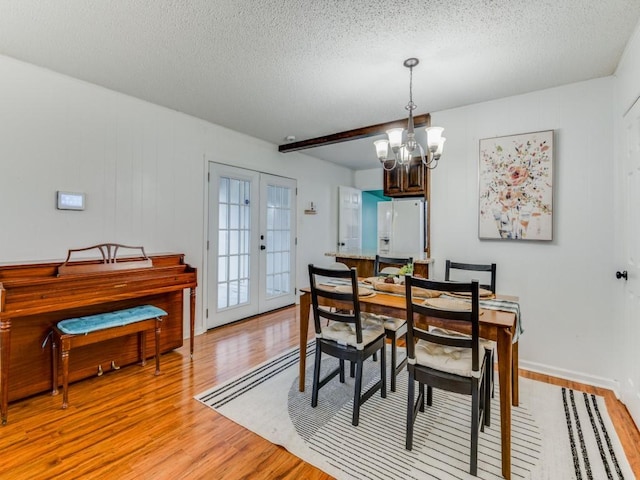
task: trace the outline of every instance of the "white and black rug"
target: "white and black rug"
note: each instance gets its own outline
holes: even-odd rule
[[[413,451],[404,449],[407,401],[407,376],[405,371],[399,378],[397,392],[388,392],[384,400],[377,393],[361,407],[359,427],[351,426],[353,379],[347,377],[346,384],[340,384],[337,377],[320,390],[318,406],[314,409],[310,404],[314,343],[309,343],[305,393],[298,391],[298,350],[294,349],[273,359],[230,381],[199,394],[195,398],[223,415],[339,479],[501,479],[500,429],[498,385],[492,404],[491,426],[480,432],[478,478],[468,474],[470,432],[469,397],[435,390],[433,406],[420,413],[415,425]],[[512,479],[630,479],[634,478],[601,397],[520,378],[520,406],[512,408]],[[365,383],[374,382],[379,373],[378,363],[368,362],[365,368]],[[328,369],[336,365],[330,357],[324,356],[322,365]]]

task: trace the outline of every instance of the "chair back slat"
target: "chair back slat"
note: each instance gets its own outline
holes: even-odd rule
[[[452,281],[453,279],[451,274],[451,270],[467,271],[472,272],[485,272],[489,274],[489,283],[483,283],[478,286],[487,289],[496,294],[496,275],[497,267],[495,263],[487,264],[483,264],[465,263],[446,260],[445,265],[445,281]],[[470,281],[467,279],[463,279],[463,281]]]

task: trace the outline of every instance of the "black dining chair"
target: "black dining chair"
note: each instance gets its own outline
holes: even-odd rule
[[[480,284],[479,287],[490,290],[494,295],[496,292],[496,263],[486,264],[478,264],[455,262],[447,259],[445,263],[445,281],[453,281],[451,273],[452,270],[471,272],[486,272],[489,274],[488,278],[490,279],[489,283]],[[461,281],[469,281],[469,278],[465,278]]]
[[[406,291],[408,371],[409,376],[406,431],[406,450],[413,448],[414,425],[418,412],[424,412],[425,405],[432,406],[434,388],[471,396],[471,421],[470,474],[477,476],[477,463],[479,430],[483,431],[490,414],[490,377],[491,353],[484,346],[479,336],[479,285],[477,281],[466,283],[439,282],[407,276],[405,281]],[[434,299],[414,298],[411,293],[412,286],[444,292],[453,292],[470,295],[470,303],[460,300],[439,297]],[[450,333],[462,328],[471,335]],[[415,401],[415,381],[420,387]],[[428,328],[434,324],[445,329]],[[425,385],[427,390],[425,399]]]
[[[479,284],[480,288],[490,290],[492,294],[496,295],[496,274],[497,268],[495,263],[487,264],[478,264],[455,262],[447,259],[445,263],[445,281],[452,281],[451,274],[453,269],[455,271],[454,276],[457,274],[463,275],[462,271],[467,272],[471,272],[472,276],[475,272],[479,272],[485,275],[485,280],[489,278],[489,283]],[[491,376],[491,387],[492,397],[494,396],[495,384],[495,372],[493,367],[495,359],[495,344],[493,344]],[[463,281],[469,281],[469,274],[467,274],[465,279],[460,278]]]
[[[406,335],[407,328],[405,319],[383,316],[382,319],[384,323],[385,334],[391,343],[391,359],[390,388],[392,392],[396,392],[396,378],[406,365],[407,361],[406,355],[398,365],[397,360],[397,343],[399,339]],[[383,275],[385,270],[391,275],[395,274],[403,266],[413,264],[413,257],[384,257],[376,254],[374,265],[374,276],[378,276]]]
[[[345,360],[355,366],[355,373],[352,424],[358,426],[361,405],[379,390],[382,398],[386,398],[386,374],[385,331],[380,321],[360,310],[358,281],[356,269],[340,270],[317,267],[310,263],[309,268],[310,285],[316,341],[311,405],[315,408],[318,404],[319,390],[338,374],[341,383],[345,382]],[[362,385],[364,361],[380,351],[380,380],[376,381],[363,395]],[[339,365],[320,380],[322,353],[338,359]],[[321,308],[323,303],[339,303],[339,309],[334,311]],[[328,279],[332,280],[332,284],[324,284]],[[342,281],[344,285],[333,285]]]

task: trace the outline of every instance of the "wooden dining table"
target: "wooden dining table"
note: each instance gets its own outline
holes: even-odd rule
[[[480,323],[480,336],[497,342],[500,411],[501,437],[502,473],[505,479],[511,479],[511,405],[518,406],[519,402],[518,375],[518,342],[513,342],[517,326],[515,313],[511,312],[481,308]],[[359,300],[361,311],[398,318],[406,318],[406,300],[404,296],[384,293],[376,291],[374,296],[361,296]],[[311,309],[311,295],[309,287],[302,287],[299,308],[300,327],[299,350],[300,354],[299,377],[299,391],[303,392],[305,387],[306,352],[309,329],[309,320]],[[432,326],[443,326],[440,319],[428,317],[426,323]],[[341,308],[340,303],[327,299],[323,305],[332,307]],[[508,296],[497,296],[496,298],[518,302],[518,297]]]

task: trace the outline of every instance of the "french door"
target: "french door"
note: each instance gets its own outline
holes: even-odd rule
[[[207,327],[211,328],[295,303],[296,180],[210,162],[209,171],[208,264]]]

